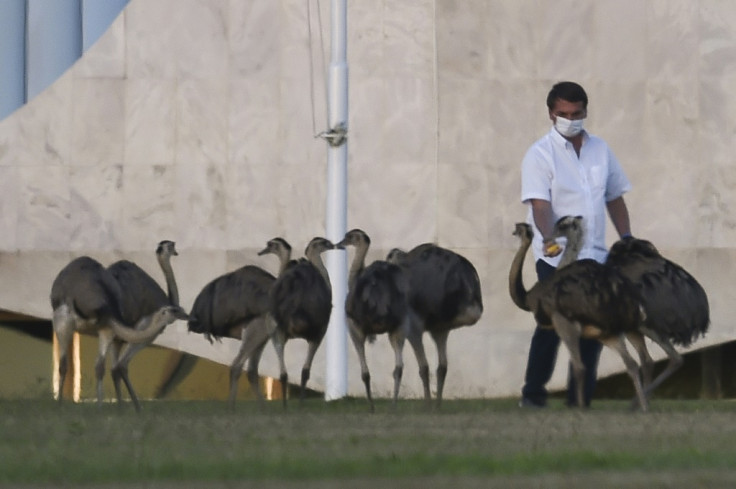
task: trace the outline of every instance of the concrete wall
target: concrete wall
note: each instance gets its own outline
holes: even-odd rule
[[[544,100],[552,82],[572,78],[585,86],[590,96],[588,130],[607,139],[635,187],[627,197],[635,235],[652,240],[666,255],[688,268],[705,286],[711,302],[712,328],[698,347],[734,338],[736,329],[730,320],[736,229],[734,143],[736,103],[736,3],[716,0],[612,0],[547,2],[536,0],[385,0],[381,2],[349,2],[350,132],[348,228],[361,227],[374,239],[369,258],[383,257],[389,249],[433,241],[458,251],[475,263],[482,281],[486,313],[477,325],[450,334],[447,396],[514,396],[520,388],[533,319],[512,305],[507,292],[507,271],[518,242],[511,236],[514,222],[523,220],[527,210],[519,201],[519,166],[526,148],[549,128]],[[269,238],[281,235],[300,252],[311,237],[324,233],[326,143],[314,137],[309,79],[310,52],[305,1],[132,0],[108,32],[56,83],[0,125],[0,307],[49,319],[48,291],[55,274],[73,257],[87,253],[107,264],[121,257],[135,260],[163,282],[152,252],[160,239],[173,239],[180,254],[174,264],[185,308],[211,278],[244,264],[254,263],[275,271],[275,259],[255,256]],[[229,363],[238,347],[233,340],[212,346],[177,323],[159,342]],[[368,349],[376,393],[388,395],[394,358],[384,337]],[[408,346],[402,395],[420,395],[416,364]],[[321,59],[315,50],[317,131],[325,130]],[[295,340],[286,349],[291,378],[297,378],[305,348]],[[349,346],[349,393],[362,394],[356,355]],[[324,386],[324,346],[317,355],[310,386]],[[604,352],[601,373],[620,371],[620,359]],[[262,374],[277,375],[272,347],[263,355]],[[328,2],[321,2],[325,46],[329,47]],[[318,24],[312,19],[313,48],[319,47]],[[553,385],[561,386],[567,369],[558,368]],[[433,345],[426,339],[432,369],[436,364]]]

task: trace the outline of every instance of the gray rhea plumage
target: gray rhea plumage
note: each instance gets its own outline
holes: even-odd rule
[[[287,341],[293,338],[301,338],[306,340],[308,344],[307,358],[302,368],[301,391],[301,399],[304,397],[313,357],[324,336],[328,325],[332,307],[332,295],[329,277],[321,257],[322,252],[334,249],[334,245],[326,238],[316,237],[310,241],[305,251],[306,259],[288,265],[278,278],[271,290],[270,303],[270,314],[275,322],[273,341],[279,358],[284,406],[286,406],[286,393],[288,377],[284,360],[284,348]]]
[[[625,349],[624,336],[638,334],[643,318],[639,296],[633,284],[625,277],[614,269],[590,259],[576,260],[584,238],[582,217],[565,216],[555,223],[554,236],[566,238],[566,248],[560,264],[554,274],[545,280],[537,283],[528,292],[522,282],[522,269],[525,255],[531,243],[533,233],[529,224],[517,223],[514,234],[520,238],[521,245],[514,258],[509,274],[509,292],[514,303],[523,310],[531,311],[540,326],[554,328],[569,351],[577,388],[576,397],[579,406],[583,406],[583,367],[578,342],[581,336],[597,339],[619,353],[635,386],[639,403],[643,410],[648,409],[636,362]]]
[[[105,357],[111,345],[117,340],[128,343],[147,344],[161,332],[164,327],[178,319],[187,319],[186,314],[180,307],[166,304],[131,322],[132,316],[126,309],[123,286],[111,272],[94,259],[84,256],[73,260],[60,271],[52,284],[50,298],[53,311],[53,328],[59,342],[59,402],[63,396],[63,387],[67,370],[67,351],[74,332],[98,335],[100,344],[95,369],[96,374],[98,403],[102,402],[102,380],[105,368]],[[114,359],[113,370],[128,361],[131,355]],[[140,409],[130,382],[124,379],[129,392],[136,405],[136,409]]]
[[[638,287],[647,315],[646,326],[677,345],[688,346],[707,332],[710,323],[708,298],[706,292],[696,279],[681,266],[663,257],[650,242],[632,237],[621,239],[611,247],[606,263],[617,269]]]
[[[270,289],[277,277],[259,267],[252,265],[246,265],[216,278],[204,286],[196,298],[192,307],[188,324],[189,331],[203,334],[210,342],[213,338],[229,337],[240,338],[240,328],[245,327],[251,320],[268,312],[268,298]]]
[[[162,270],[167,284],[169,294],[163,290],[156,280],[135,263],[127,260],[120,260],[110,265],[107,270],[113,276],[120,287],[121,293],[120,310],[124,323],[133,325],[162,307],[172,304],[178,306],[178,290],[170,260],[172,256],[178,255],[173,241],[165,240],[159,243],[156,250],[157,259]],[[112,370],[113,381],[118,401],[122,401],[121,380],[129,387],[128,365],[133,356],[141,350],[155,338],[151,338],[147,343],[125,344],[118,340],[113,344],[113,352],[118,359],[115,366]],[[140,405],[135,395],[131,393],[131,397],[136,409],[140,410]]]
[[[642,301],[646,316],[642,330],[643,334],[651,339],[665,351],[669,360],[667,367],[652,381],[653,361],[646,351],[645,345],[639,348],[647,394],[651,392],[678,369],[683,363],[682,356],[673,345],[688,346],[706,333],[710,324],[709,305],[707,295],[704,289],[692,275],[679,265],[662,256],[654,245],[648,241],[631,237],[620,239],[611,247],[606,264],[616,269],[631,280],[636,286]]]
[[[355,254],[349,271],[349,289],[345,304],[346,315],[349,321],[350,335],[357,352],[361,366],[361,372],[371,410],[375,410],[371,391],[370,376],[365,353],[365,343],[367,339],[371,340],[378,334],[388,334],[395,356],[393,400],[396,404],[403,371],[402,353],[404,341],[410,333],[411,328],[408,303],[408,281],[401,267],[395,264],[380,260],[375,261],[366,267],[364,261],[370,245],[370,239],[366,233],[359,229],[353,229],[347,233],[342,241],[336,245],[339,249],[349,245],[355,248]],[[421,331],[412,339],[421,341]]]
[[[240,349],[230,366],[230,381],[229,400],[231,405],[235,403],[237,392],[237,383],[244,365],[248,360],[248,379],[256,395],[261,398],[260,390],[258,386],[258,365],[261,354],[268,340],[268,327],[265,316],[270,312],[270,292],[277,279],[274,275],[256,265],[246,265],[233,271],[223,274],[206,284],[197,296],[192,307],[188,324],[189,331],[203,334],[210,341],[224,337],[240,339]],[[282,238],[272,238],[258,255],[273,254],[279,258],[281,271],[285,268],[291,257],[291,246]]]
[[[438,353],[437,382],[437,405],[441,404],[448,363],[447,358],[447,341],[449,333],[452,329],[475,324],[481,317],[483,310],[480,279],[475,268],[469,260],[454,252],[431,243],[418,245],[407,253],[397,249],[392,250],[387,257],[390,262],[399,264],[408,277],[409,287],[408,299],[413,319],[419,330],[429,332],[437,347]],[[428,367],[425,360],[420,366],[420,375],[424,384],[425,398],[430,398]],[[415,352],[421,347],[417,344]]]

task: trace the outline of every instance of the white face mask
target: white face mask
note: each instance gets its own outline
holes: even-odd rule
[[[584,119],[570,120],[556,115],[555,122],[555,128],[562,136],[567,137],[573,137],[577,135],[582,131]]]

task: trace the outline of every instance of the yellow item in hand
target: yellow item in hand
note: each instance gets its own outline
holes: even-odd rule
[[[546,247],[545,251],[549,254],[553,254],[558,252],[561,248],[559,244],[555,243],[552,243]]]

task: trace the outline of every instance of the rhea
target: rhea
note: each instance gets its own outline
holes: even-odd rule
[[[102,404],[103,396],[102,381],[105,369],[105,360],[111,344],[117,339],[132,344],[147,343],[157,336],[164,328],[178,319],[187,319],[187,314],[180,307],[168,304],[158,308],[154,312],[139,319],[136,324],[126,323],[122,311],[123,293],[120,285],[111,273],[97,261],[87,255],[73,260],[60,271],[52,285],[50,299],[53,310],[52,326],[57,337],[60,354],[59,363],[59,402],[61,402],[64,382],[68,367],[67,358],[68,347],[75,332],[97,335],[99,339],[98,355],[95,364],[97,398],[98,404]],[[127,381],[126,386],[132,399],[137,399],[131,384]],[[113,369],[118,366],[115,362]]]
[[[336,247],[354,246],[355,254],[349,272],[348,284],[349,290],[345,304],[350,336],[359,358],[362,380],[364,384],[371,412],[375,409],[371,389],[371,378],[365,354],[365,340],[373,341],[378,334],[387,334],[394,353],[395,363],[393,374],[393,401],[394,407],[397,402],[403,371],[403,347],[406,337],[417,348],[426,365],[426,360],[421,342],[422,331],[412,327],[408,297],[408,279],[402,269],[398,265],[381,260],[376,260],[366,267],[365,260],[370,244],[370,238],[362,229],[352,229]]]
[[[276,323],[271,337],[279,360],[283,405],[287,405],[288,374],[285,363],[284,352],[286,343],[289,339],[302,338],[308,342],[308,352],[302,368],[300,399],[304,399],[314,356],[325,335],[332,309],[332,295],[330,279],[321,257],[322,253],[335,248],[334,244],[321,236],[311,239],[305,250],[305,259],[301,259],[287,267],[280,275],[271,289],[270,298],[270,318]]]
[[[553,236],[567,238],[566,247],[557,269],[551,277],[536,283],[529,291],[523,286],[522,273],[524,259],[533,237],[531,225],[517,222],[514,234],[520,238],[521,244],[513,259],[509,274],[509,292],[514,303],[523,310],[532,312],[538,324],[542,327],[553,328],[569,351],[572,370],[576,383],[576,398],[578,407],[583,407],[583,384],[584,366],[580,355],[579,341],[581,337],[596,339],[619,354],[635,387],[640,407],[645,412],[648,408],[640,379],[638,365],[627,351],[625,341],[627,333],[637,334],[644,318],[644,312],[636,289],[628,279],[614,269],[591,259],[576,260],[584,238],[582,217],[565,216],[559,219],[554,226]]]
[[[663,257],[654,245],[648,241],[627,236],[617,242],[610,249],[606,264],[616,269],[633,282],[639,292],[647,314],[644,323],[640,329],[641,333],[652,340],[664,350],[669,359],[667,367],[652,381],[653,361],[645,347],[638,348],[642,365],[645,391],[648,395],[683,365],[682,355],[675,349],[675,345],[687,347],[707,332],[710,323],[708,297],[705,291],[695,278],[681,266]]]
[[[164,291],[156,281],[139,266],[129,260],[120,260],[114,263],[107,268],[120,286],[121,292],[121,314],[126,324],[136,324],[143,318],[153,313],[158,309],[169,304],[179,306],[179,294],[170,257],[178,255],[173,241],[163,240],[157,245],[156,254],[157,260],[166,280],[168,294]],[[112,348],[113,358],[117,359],[111,371],[118,402],[122,400],[120,381],[124,382],[129,391],[136,410],[140,411],[140,404],[137,398],[132,394],[128,372],[128,366],[132,357],[153,341],[155,337],[143,343],[124,343],[118,340],[113,343]]]
[[[448,366],[447,344],[450,331],[463,326],[475,325],[483,313],[483,306],[480,280],[476,269],[468,259],[454,252],[431,243],[418,246],[408,252],[395,249],[388,254],[388,261],[398,264],[408,276],[409,284],[409,305],[418,329],[429,333],[437,347],[438,356],[437,379],[437,407],[441,405]],[[423,382],[425,399],[429,400],[431,396],[429,386],[429,370],[427,362],[418,356],[420,376]]]
[[[248,361],[247,377],[252,389],[261,401],[262,397],[258,384],[258,367],[263,350],[270,336],[266,316],[270,309],[269,293],[276,280],[275,276],[260,267],[252,265],[247,265],[222,275],[207,283],[197,296],[192,307],[188,324],[189,331],[203,334],[210,341],[224,337],[240,339],[239,351],[230,366],[229,404],[233,406],[236,400],[239,379],[246,361]],[[273,254],[278,255],[280,262],[280,274],[287,267],[291,253],[291,247],[283,238],[274,238],[268,242],[266,247],[258,255]]]

